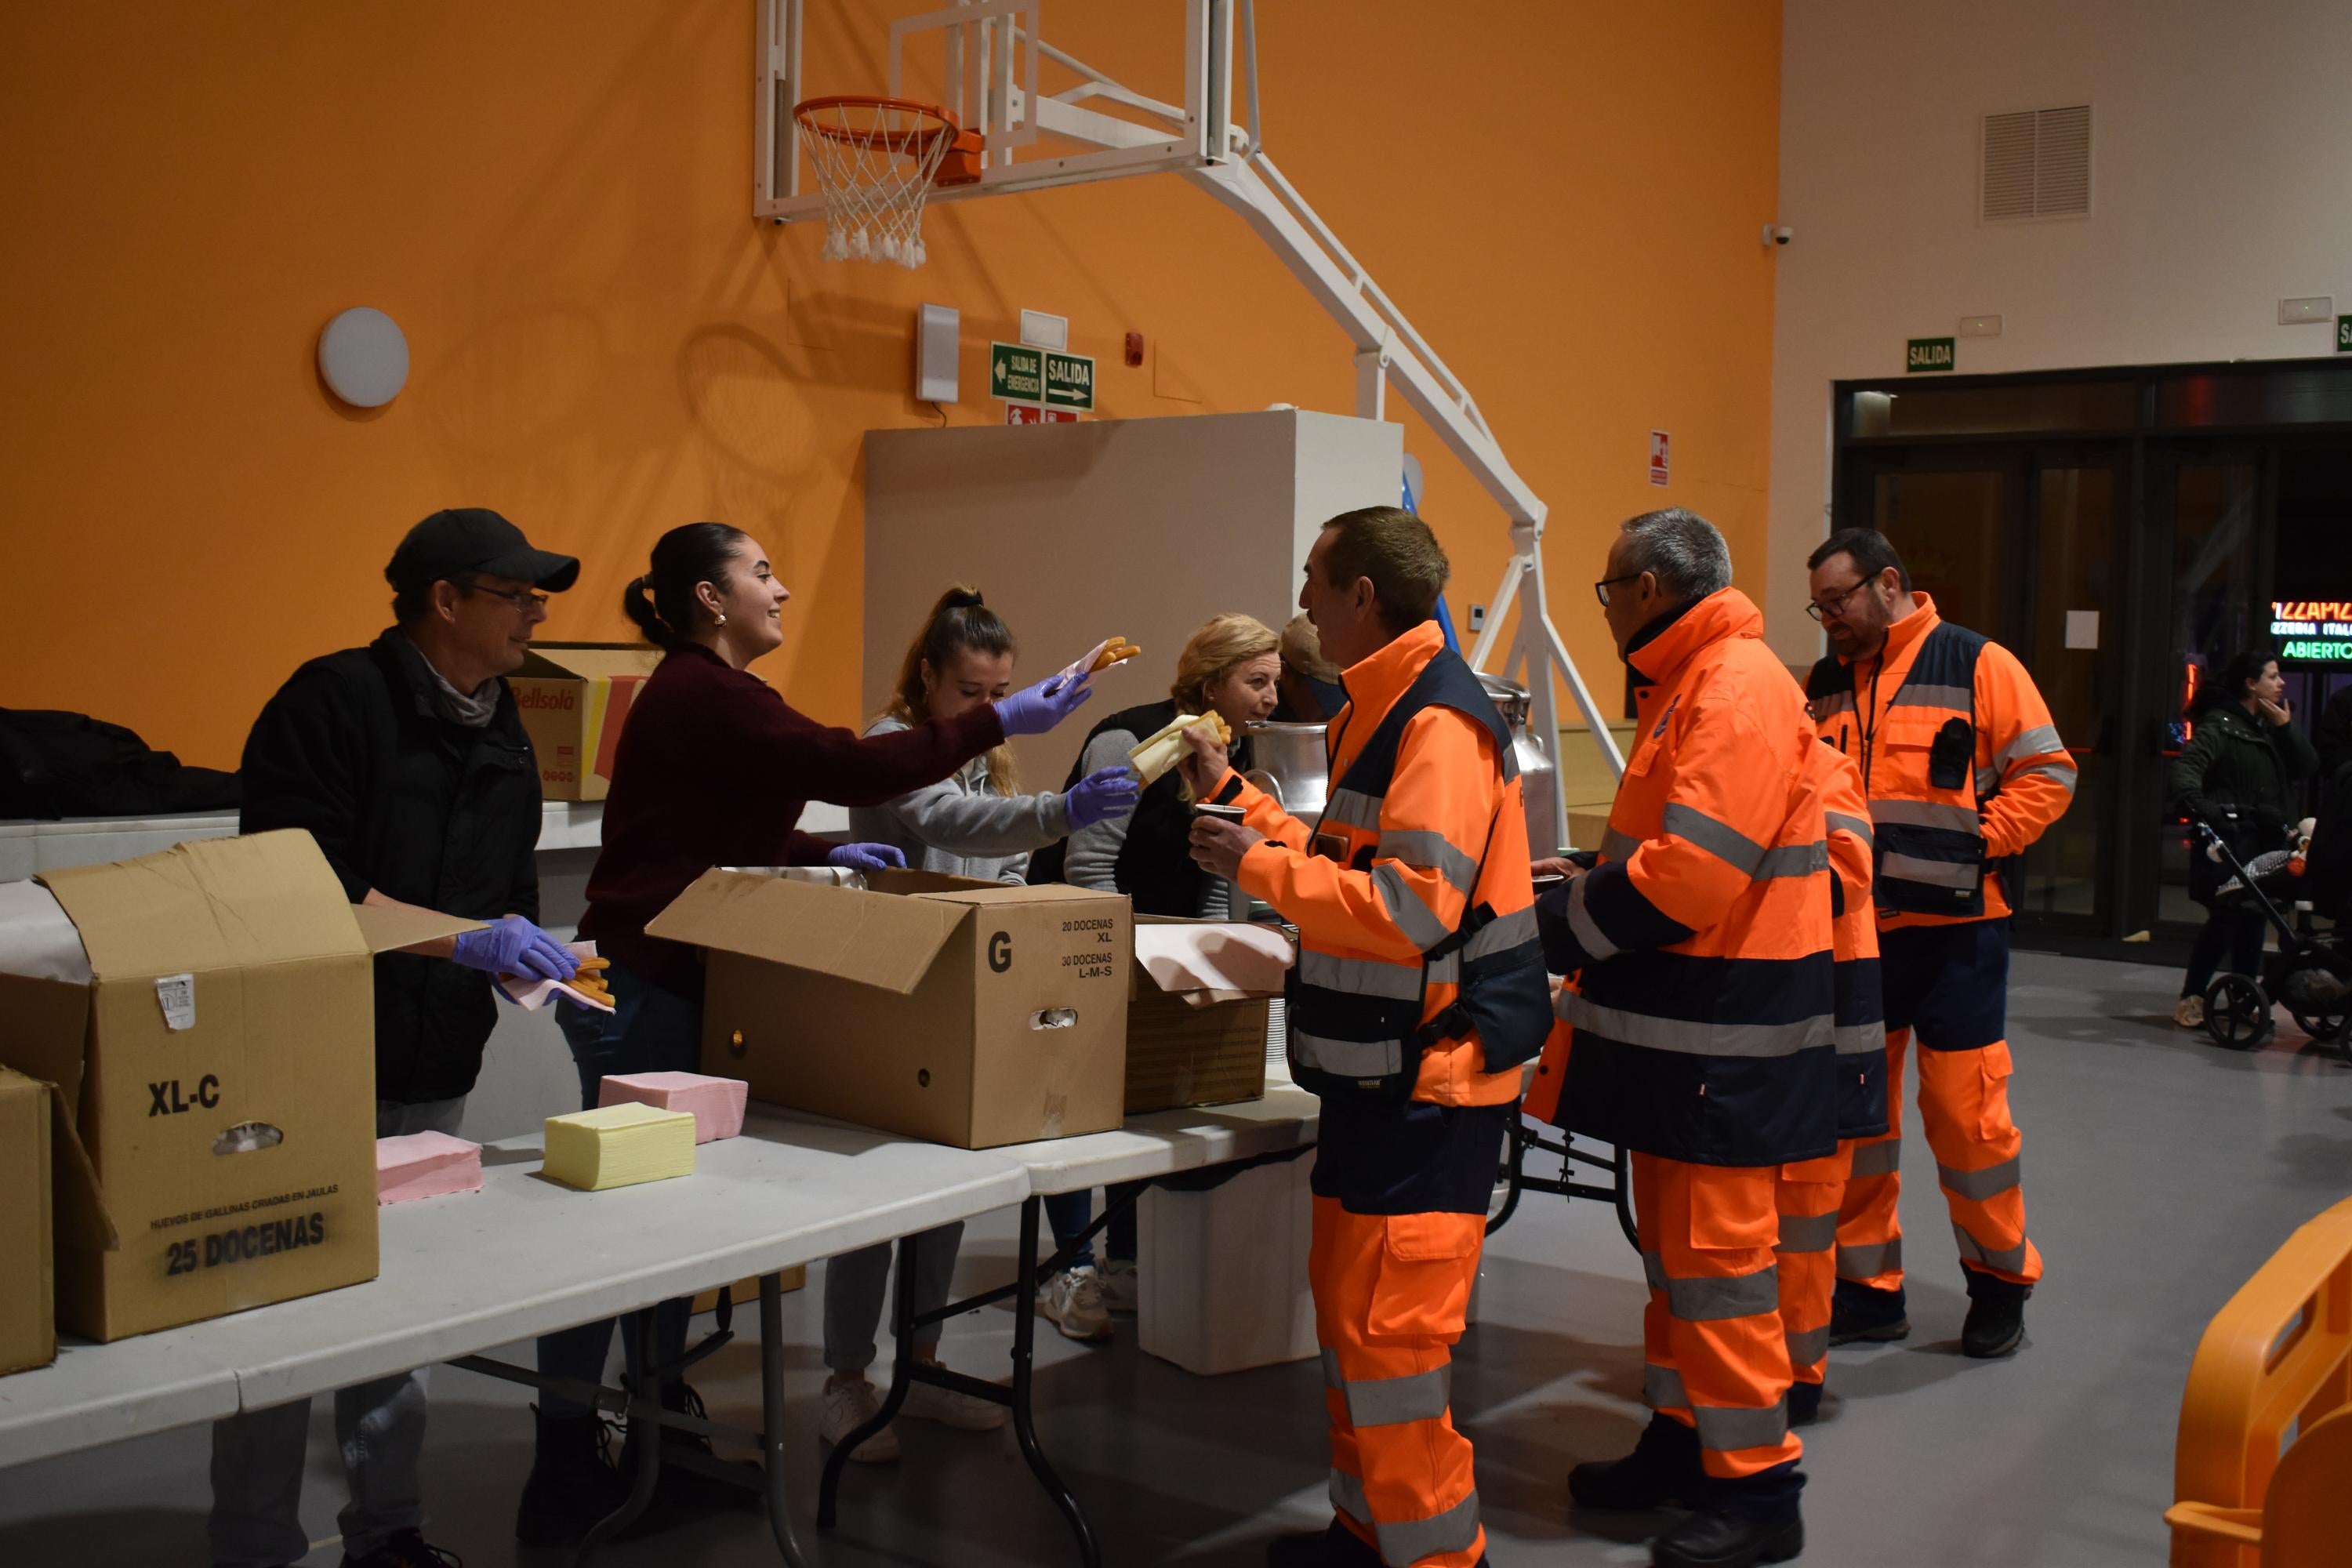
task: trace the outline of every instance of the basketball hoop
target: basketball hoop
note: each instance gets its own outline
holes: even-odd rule
[[[919,227],[923,205],[932,184],[969,184],[979,179],[982,142],[977,134],[963,131],[943,109],[912,100],[868,96],[835,96],[801,101],[793,112],[808,147],[825,216],[826,234],[822,258],[890,261],[910,269],[922,267],[927,257]]]

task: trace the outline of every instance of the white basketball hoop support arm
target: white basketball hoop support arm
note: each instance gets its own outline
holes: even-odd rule
[[[1518,610],[1500,672],[1530,689],[1530,728],[1550,752],[1561,730],[1554,674],[1565,684],[1613,778],[1624,769],[1613,735],[1549,616],[1540,549],[1547,508],[1511,467],[1468,391],[1265,154],[1251,131],[1260,126],[1248,0],[1242,1],[1250,127],[1233,121],[1235,0],[1185,0],[1186,102],[1177,106],[1132,90],[1037,37],[1039,0],[959,0],[951,8],[903,18],[892,25],[889,92],[898,95],[902,47],[907,37],[934,29],[944,35],[950,112],[988,136],[986,164],[978,184],[934,189],[933,203],[1152,172],[1178,172],[1244,218],[1349,336],[1355,348],[1357,416],[1382,421],[1391,382],[1499,504],[1508,519],[1512,552],[1467,659],[1486,671],[1514,606]],[[820,215],[819,199],[801,193],[792,104],[801,100],[801,0],[758,0],[760,74],[755,141],[755,214],[782,223]],[[1076,85],[1048,96],[1035,89],[1040,55],[1079,78]],[[1043,134],[1091,152],[1014,160]],[[1564,792],[1555,791],[1556,844],[1568,844]],[[1081,106],[1097,100],[1146,118],[1133,120]]]

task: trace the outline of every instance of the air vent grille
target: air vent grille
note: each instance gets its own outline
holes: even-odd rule
[[[1986,224],[2087,215],[2090,209],[2091,110],[2087,104],[1986,115],[1982,121],[1980,217]]]

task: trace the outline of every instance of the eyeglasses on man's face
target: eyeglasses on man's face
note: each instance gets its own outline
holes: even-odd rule
[[[1805,612],[1819,624],[1832,616],[1843,617],[1845,606],[1854,594],[1870,584],[1871,578],[1862,578],[1826,599],[1809,600]]]
[[[549,595],[530,590],[508,590],[494,588],[477,582],[458,582],[454,584],[463,594],[479,593],[505,600],[518,608],[528,610],[545,610],[551,603]]]
[[[1646,573],[1637,572],[1596,581],[1593,585],[1598,601],[1604,609],[1610,605],[1609,589],[1613,585],[1636,582]]]

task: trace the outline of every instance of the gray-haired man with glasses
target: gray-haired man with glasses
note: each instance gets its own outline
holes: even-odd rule
[[[243,752],[243,832],[300,827],[310,833],[353,903],[407,904],[489,922],[485,929],[375,960],[374,1071],[378,1136],[457,1131],[496,1017],[492,980],[501,973],[567,979],[577,965],[563,945],[540,929],[535,854],[542,812],[536,759],[503,677],[521,665],[551,593],[572,585],[578,561],[532,548],[517,527],[492,510],[438,511],[408,531],[386,568],[396,624],[372,643],[306,662],[264,707]],[[443,1568],[456,1559],[425,1542],[417,1469],[425,1420],[425,1374],[417,1371],[338,1392],[334,1422],[351,1491],[340,1520],[346,1568]],[[211,1538],[215,1568],[278,1568],[307,1556],[310,1539],[298,1514],[310,1417],[305,1401],[232,1416],[215,1425]],[[320,1040],[320,1049],[357,1049],[358,1042]]]

